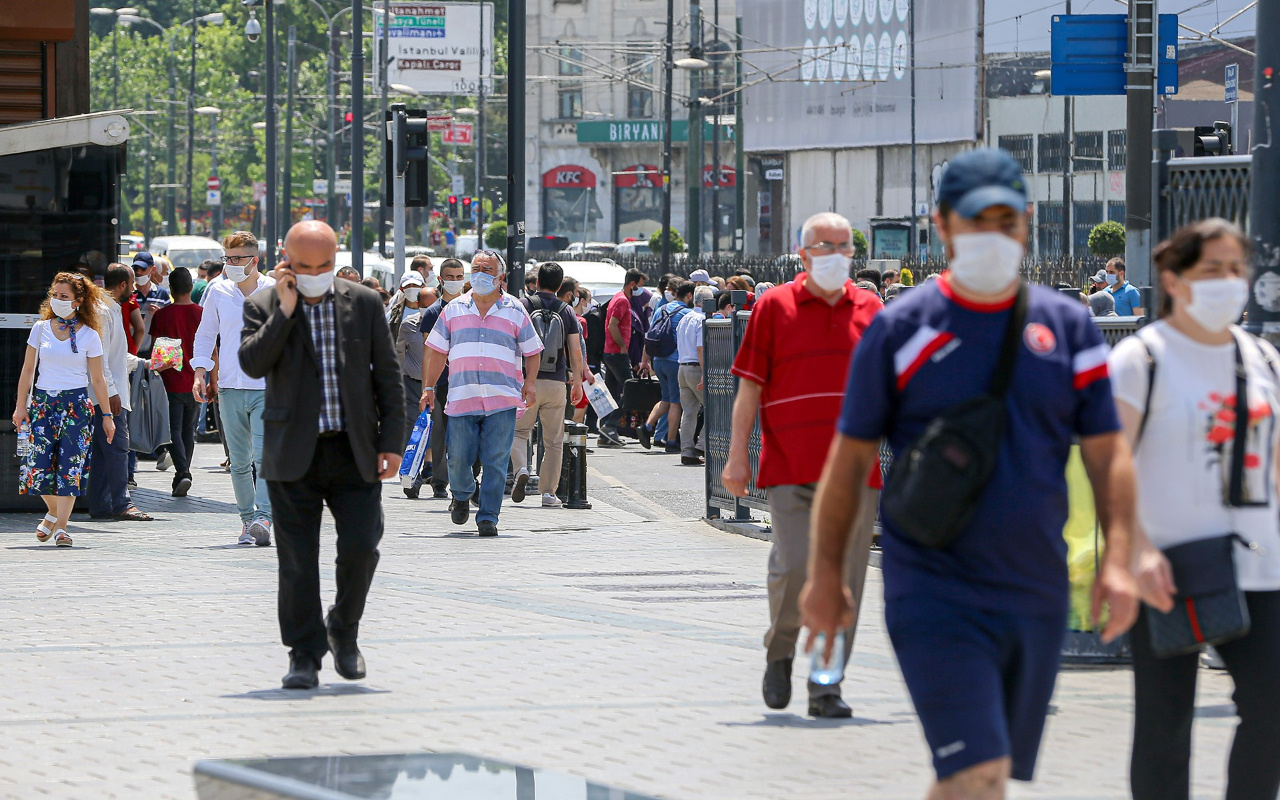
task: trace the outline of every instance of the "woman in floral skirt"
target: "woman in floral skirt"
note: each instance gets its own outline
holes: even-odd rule
[[[93,410],[87,390],[91,380],[97,398],[109,397],[103,371],[103,347],[98,333],[101,290],[78,273],[64,272],[56,274],[47,299],[41,306],[41,320],[34,325],[29,337],[12,421],[17,429],[30,424],[31,445],[21,464],[19,493],[40,495],[49,510],[37,527],[37,539],[42,543],[52,538],[58,547],[70,547],[73,542],[66,529],[75,500],[82,490],[84,463],[91,445]],[[108,407],[102,409],[104,431],[109,442],[114,436],[114,418]]]

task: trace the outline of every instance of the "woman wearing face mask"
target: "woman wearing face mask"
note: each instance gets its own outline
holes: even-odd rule
[[[96,398],[109,397],[103,371],[103,348],[98,332],[98,309],[104,298],[99,288],[77,273],[63,272],[57,275],[29,336],[12,421],[19,431],[29,429],[30,447],[21,460],[19,494],[39,494],[49,510],[37,527],[37,541],[45,542],[52,538],[58,547],[70,547],[73,542],[66,529],[76,496],[81,495],[85,457],[89,450],[92,434],[93,407],[87,391],[91,380]],[[109,443],[114,437],[115,421],[109,407],[102,410],[104,432]]]
[[[406,271],[400,282],[400,293],[403,299],[402,316],[395,328],[396,354],[401,366],[402,378],[406,394],[407,408],[416,408],[422,393],[422,351],[424,340],[419,328],[422,310],[418,301],[425,282],[419,271]],[[406,417],[405,444],[407,444],[418,415],[409,412]]]
[[[1249,242],[1241,230],[1223,219],[1210,219],[1184,227],[1157,248],[1155,256],[1166,301],[1159,321],[1119,343],[1109,358],[1113,389],[1125,431],[1136,450],[1138,533],[1135,537],[1135,571],[1145,605],[1129,636],[1134,658],[1135,724],[1130,781],[1134,800],[1187,799],[1198,652],[1161,658],[1154,654],[1151,623],[1157,612],[1180,612],[1214,565],[1212,559],[1186,560],[1172,547],[1236,533],[1253,547],[1231,546],[1232,554],[1219,560],[1234,564],[1251,623],[1247,634],[1220,644],[1217,649],[1235,684],[1234,700],[1240,720],[1229,760],[1227,797],[1237,800],[1274,800],[1280,790],[1280,531],[1277,524],[1277,415],[1280,411],[1280,356],[1270,344],[1249,335],[1236,326],[1248,299]],[[1248,406],[1243,459],[1236,463],[1237,364],[1242,365]]]

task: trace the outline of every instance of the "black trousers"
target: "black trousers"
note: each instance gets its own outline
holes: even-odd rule
[[[175,470],[174,485],[182,478],[191,478],[190,466],[194,451],[196,422],[200,406],[191,392],[179,393],[169,392],[168,397],[170,424],[170,430],[172,442],[168,447],[174,462]]]
[[[1226,800],[1275,800],[1280,792],[1280,591],[1245,593],[1251,620],[1250,634],[1216,648],[1235,684],[1233,697],[1240,720],[1228,760]],[[1160,659],[1152,652],[1145,606],[1129,636],[1134,660],[1135,696],[1134,737],[1130,777],[1133,800],[1186,800],[1189,796],[1190,764],[1198,659],[1196,654]]]
[[[328,650],[326,623],[321,610],[319,563],[318,565],[322,509],[327,503],[337,528],[336,601],[329,609],[328,626],[338,640],[355,640],[379,556],[378,545],[384,529],[380,482],[367,483],[361,478],[346,435],[320,437],[308,471],[300,481],[267,481],[272,506],[279,568],[278,614],[283,643],[294,653],[307,653],[319,660]]]

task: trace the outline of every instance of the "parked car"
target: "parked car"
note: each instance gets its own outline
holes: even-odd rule
[[[149,251],[153,256],[166,255],[175,267],[184,267],[194,270],[205,260],[221,258],[225,253],[220,243],[213,239],[200,236],[175,235],[154,237],[150,243]]]
[[[478,235],[472,234],[457,235],[455,247],[455,257],[469,261],[473,257],[480,247],[480,240]]]
[[[363,254],[363,278],[375,277],[381,286],[389,291],[394,291],[395,266],[394,262],[383,258],[375,251],[368,251]],[[335,270],[353,265],[352,254],[349,250],[338,250],[335,259]]]
[[[565,277],[573,277],[582,285],[591,291],[594,301],[601,303],[606,303],[621,290],[625,282],[626,270],[611,260],[606,259],[599,261],[568,261],[562,262]]]
[[[621,242],[616,249],[616,256],[621,257],[648,256],[653,254],[648,242],[639,241]]]
[[[541,260],[551,260],[556,257],[556,254],[569,246],[569,238],[562,236],[547,235],[527,238],[526,246],[526,255]]]

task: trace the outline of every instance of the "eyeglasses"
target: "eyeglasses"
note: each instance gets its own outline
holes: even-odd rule
[[[830,255],[837,252],[847,255],[851,255],[854,251],[852,243],[848,242],[837,244],[823,241],[801,248],[817,255]]]
[[[233,263],[246,263],[251,260],[257,257],[252,255],[230,256],[223,255],[219,260],[224,264]]]

